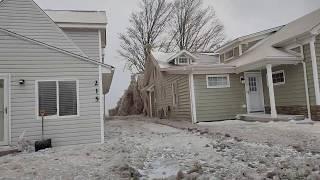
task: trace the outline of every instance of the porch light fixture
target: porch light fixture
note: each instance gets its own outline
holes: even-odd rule
[[[241,76],[240,78],[240,82],[243,84],[245,84],[245,80],[244,76]]]
[[[19,82],[20,85],[24,85],[25,84],[25,80],[24,79],[20,79]]]

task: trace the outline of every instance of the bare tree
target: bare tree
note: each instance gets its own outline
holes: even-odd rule
[[[168,33],[168,41],[164,41],[161,49],[167,52],[169,51],[182,50],[187,50],[191,52],[204,52],[213,51],[217,46],[223,42],[224,38],[224,27],[219,21],[212,7],[203,8],[203,0],[175,0],[173,6],[173,16]]]
[[[140,5],[140,11],[133,13],[130,18],[130,27],[127,28],[126,33],[120,35],[121,46],[121,50],[118,51],[121,56],[127,59],[127,68],[134,72],[143,72],[148,48],[157,48],[160,44],[159,38],[164,31],[172,13],[172,5],[164,0],[141,0]]]

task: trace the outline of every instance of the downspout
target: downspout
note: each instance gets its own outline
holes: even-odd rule
[[[306,64],[303,60],[302,62],[304,73],[305,88],[306,98],[307,107],[308,115],[308,120],[312,120],[311,111],[310,101],[309,90],[308,84],[307,73]]]

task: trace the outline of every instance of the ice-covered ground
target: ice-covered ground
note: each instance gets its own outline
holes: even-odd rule
[[[11,155],[0,158],[0,179],[122,179],[127,179],[131,176],[143,179],[166,178],[176,179],[177,172],[181,171],[180,175],[207,177],[211,179],[261,179],[267,177],[271,179],[319,179],[320,152],[314,147],[319,147],[320,131],[319,125],[298,125],[291,123],[249,123],[238,121],[229,121],[206,124],[196,126],[183,122],[172,122],[164,120],[149,119],[136,116],[124,118],[117,118],[111,121],[107,121],[105,131],[106,143],[102,145],[85,145],[66,147],[62,147],[35,153]],[[166,125],[158,124],[159,122]]]

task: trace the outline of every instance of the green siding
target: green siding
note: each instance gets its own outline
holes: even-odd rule
[[[187,120],[191,120],[191,109],[189,85],[189,75],[168,74],[164,73],[160,73],[159,78],[155,81],[156,87],[155,91],[156,101],[156,111],[158,112],[162,110],[168,110],[168,107],[170,107],[169,118],[172,119]],[[177,106],[173,106],[172,85],[173,81],[177,83],[177,87],[178,101]]]
[[[212,121],[219,120],[234,119],[238,113],[239,114],[246,113],[246,108],[243,106],[246,104],[245,89],[245,85],[240,83],[240,75],[230,74],[230,83],[231,87],[229,88],[211,89],[207,88],[206,75],[194,75],[195,94],[196,104],[197,120],[201,122],[202,121]]]
[[[281,70],[284,70],[285,74],[285,84],[281,85],[275,85],[274,88],[276,104],[276,106],[287,106],[302,105],[306,105],[305,87],[304,80],[304,75],[302,63],[298,65],[284,65],[278,66],[273,68],[273,72]],[[266,75],[266,71],[265,70],[262,72],[262,76],[264,88],[265,104],[267,106],[269,106],[269,93],[267,85]]]

